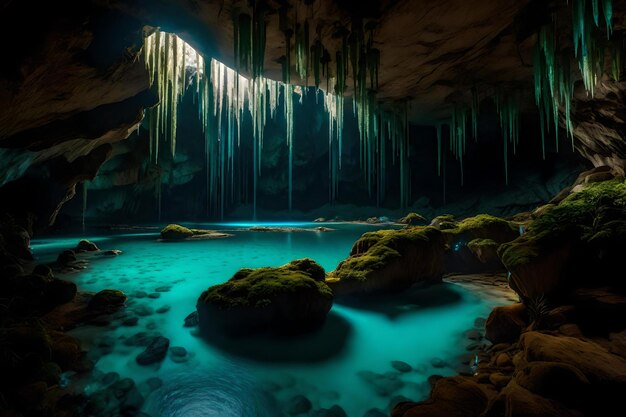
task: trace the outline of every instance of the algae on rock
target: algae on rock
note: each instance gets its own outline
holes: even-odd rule
[[[264,330],[279,333],[298,333],[307,331],[319,326],[325,321],[326,316],[332,305],[333,293],[324,280],[326,274],[323,268],[312,260],[307,258],[293,261],[280,267],[267,267],[255,269],[242,268],[231,279],[222,284],[213,286],[202,293],[197,302],[200,326],[207,331],[217,330],[232,335]]]

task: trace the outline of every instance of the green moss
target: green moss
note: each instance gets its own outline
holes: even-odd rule
[[[449,230],[456,229],[457,227],[457,223],[444,221],[445,222],[440,223],[439,225],[439,229],[442,230]]]
[[[451,214],[445,214],[435,217],[433,220],[433,222],[439,222],[437,223],[446,222],[455,222],[455,216]]]
[[[506,228],[510,228],[511,230],[516,231],[517,227],[510,222],[501,218],[486,214],[481,214],[476,216],[464,219],[458,223],[458,228],[461,233],[468,231],[482,230],[494,226]]]
[[[497,243],[502,243],[514,240],[519,234],[519,225],[501,218],[486,214],[481,214],[455,223],[453,227],[443,229],[443,223],[440,227],[449,244],[460,241],[468,242],[477,239],[489,239]]]
[[[427,222],[426,218],[416,213],[412,212],[410,213],[409,213],[398,221],[400,223],[405,224],[408,226],[416,226],[420,224],[423,224]]]
[[[491,239],[486,239],[478,238],[470,241],[467,245],[470,249],[477,248],[483,248],[492,247],[496,248],[500,246],[500,244]]]
[[[626,208],[626,184],[623,180],[615,179],[609,181],[594,183],[583,186],[579,192],[571,194],[556,206],[546,211],[530,224],[525,234],[514,241],[501,246],[499,250],[499,255],[507,268],[513,269],[521,265],[526,264],[566,243],[578,245],[583,245],[620,231],[620,226],[612,222],[616,218],[623,218]]]
[[[332,298],[332,292],[324,281],[325,273],[322,267],[310,259],[305,258],[291,262],[280,267],[268,267],[256,269],[241,269],[228,281],[222,284],[211,287],[201,295],[199,302],[208,302],[223,308],[246,307],[261,307],[271,305],[278,297],[299,292],[313,292],[326,298]]]
[[[211,230],[197,229],[190,229],[180,225],[176,224],[168,224],[165,228],[161,230],[161,239],[172,240],[184,239],[196,236],[201,236],[210,234],[215,232]]]
[[[358,248],[350,257],[343,261],[333,273],[330,278],[349,281],[351,280],[360,281],[365,281],[369,274],[384,267],[394,260],[402,256],[402,249],[412,244],[420,243],[428,244],[434,235],[440,233],[438,230],[432,227],[413,227],[408,229],[396,230],[384,230],[366,233],[356,242],[354,247]]]
[[[168,224],[165,228],[161,230],[161,237],[165,239],[172,238],[176,239],[180,239],[193,236],[194,232],[190,229],[180,225],[176,224]]]

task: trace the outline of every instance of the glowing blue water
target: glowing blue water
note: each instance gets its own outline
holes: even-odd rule
[[[326,326],[318,334],[297,340],[271,344],[261,341],[241,341],[232,346],[217,346],[196,336],[194,330],[182,327],[184,318],[194,310],[197,297],[207,287],[224,281],[241,267],[277,266],[301,257],[311,257],[330,271],[347,256],[352,245],[359,235],[374,228],[366,225],[331,225],[336,231],[323,233],[311,232],[278,233],[235,231],[233,237],[225,239],[162,243],[157,241],[157,233],[135,233],[87,237],[104,249],[120,249],[124,252],[121,256],[93,261],[88,269],[75,277],[76,283],[84,290],[97,291],[107,288],[121,289],[130,296],[127,309],[138,311],[144,306],[150,307],[149,315],[140,317],[138,325],[133,327],[114,326],[78,329],[75,333],[88,349],[105,335],[118,341],[111,352],[99,359],[95,367],[102,372],[115,372],[132,378],[139,384],[151,377],[158,376],[164,381],[163,387],[151,394],[144,408],[153,416],[278,416],[287,399],[301,393],[313,402],[313,410],[338,404],[352,417],[361,417],[368,410],[375,407],[387,411],[392,397],[401,395],[414,400],[424,399],[428,393],[427,377],[432,374],[454,374],[454,367],[434,368],[431,363],[432,358],[440,358],[451,363],[460,355],[466,353],[463,332],[472,327],[475,317],[485,317],[498,300],[482,298],[455,285],[446,284],[407,296],[394,296],[370,304],[368,308],[335,304]],[[140,331],[156,331],[169,338],[172,346],[184,346],[190,353],[187,362],[177,363],[169,355],[161,365],[142,367],[134,359],[144,348],[125,346],[122,339]],[[78,237],[32,241],[35,254],[42,261],[52,261],[61,250],[75,246]],[[385,386],[382,392],[366,381],[373,375],[361,371],[370,371],[402,381]],[[389,364],[397,359],[413,366],[414,371],[399,376]],[[156,299],[136,297],[137,292],[155,293],[156,288],[172,286]],[[171,309],[161,315],[152,311],[166,305]],[[250,225],[230,224],[220,228],[229,229]],[[297,224],[312,228],[318,224]]]

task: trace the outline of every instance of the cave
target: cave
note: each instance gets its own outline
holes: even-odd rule
[[[618,416],[626,383],[626,179],[626,0],[97,0],[44,2],[0,0],[0,29],[6,41],[0,71],[0,417],[159,417],[182,416],[265,417],[393,417]]]

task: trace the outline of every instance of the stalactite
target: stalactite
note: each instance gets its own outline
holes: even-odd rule
[[[461,177],[461,184],[464,185],[464,155],[466,148],[466,142],[467,110],[466,106],[459,104],[455,104],[453,108],[451,121],[450,124],[450,144],[451,150],[458,162],[459,161]]]
[[[328,147],[329,151],[328,155],[329,161],[329,200],[332,205],[338,196],[339,180],[339,173],[341,169],[342,151],[343,124],[344,118],[344,104],[345,100],[343,96],[338,94],[332,94],[331,92],[319,93],[324,95],[324,107],[328,117]]]
[[[321,82],[322,70],[322,63],[324,48],[318,33],[318,38],[316,39],[312,48],[312,63],[315,86],[318,90]]]
[[[87,206],[88,186],[88,182],[84,181],[82,185],[83,185],[82,194],[82,230],[83,234],[85,233],[86,225],[86,218]]]
[[[624,65],[623,57],[624,51],[624,38],[621,34],[617,36],[611,44],[611,74],[612,78],[616,81],[621,81],[622,72]]]
[[[512,145],[514,154],[516,151],[519,140],[519,122],[521,102],[519,96],[513,92],[503,92],[499,91],[496,95],[496,105],[498,110],[503,143],[503,150],[505,177],[506,184],[508,184],[509,178],[508,159],[509,145]]]
[[[477,141],[478,137],[478,126],[479,104],[479,96],[476,87],[472,87],[471,115],[472,131],[473,138]]]
[[[309,25],[308,20],[305,20],[303,24],[297,24],[295,49],[296,57],[296,71],[301,80],[305,80],[305,84],[308,84],[309,72],[309,54],[310,50],[309,39]]]
[[[436,128],[437,142],[437,159],[438,171],[438,175],[441,176],[441,172],[442,152],[442,125],[443,124],[439,123]]]
[[[288,208],[291,212],[293,205],[293,148],[294,126],[294,106],[293,102],[294,94],[294,89],[293,85],[285,84],[282,87],[284,96],[283,100],[284,104],[284,115],[286,126],[286,138],[288,149]]]

